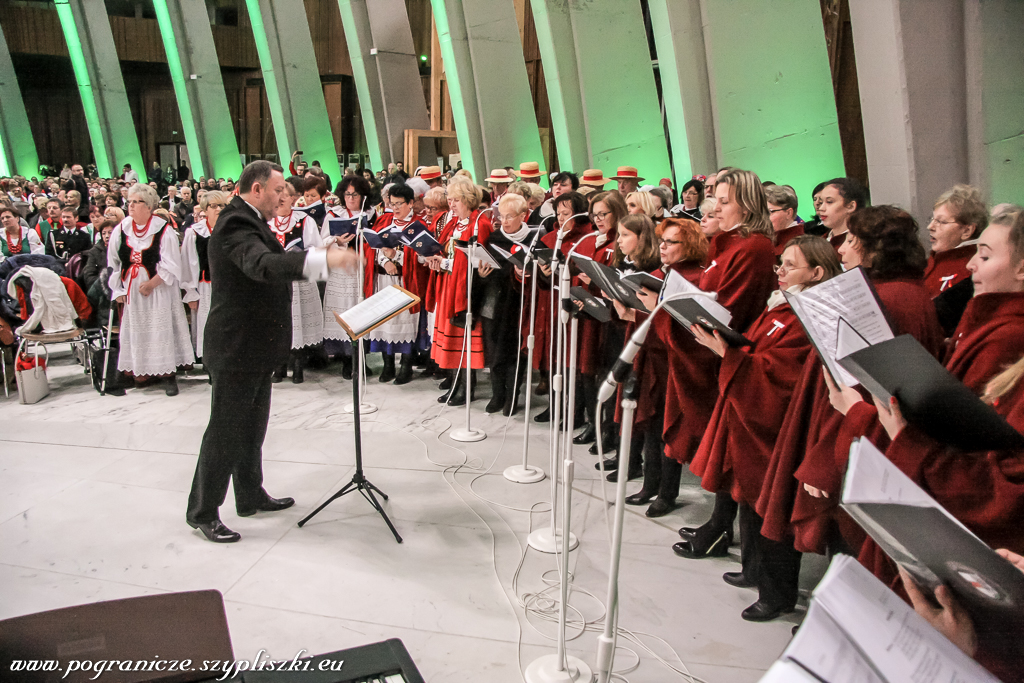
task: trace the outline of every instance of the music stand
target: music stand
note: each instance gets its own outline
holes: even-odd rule
[[[378,494],[386,501],[389,497],[365,477],[362,462],[359,387],[363,360],[361,354],[353,354],[356,364],[352,382],[355,449],[355,472],[351,480],[308,515],[297,523],[300,528],[333,501],[349,493],[358,492],[375,508],[390,529],[398,543],[403,543],[402,538],[374,494]],[[340,315],[335,314],[340,324],[355,344],[365,335],[403,311],[419,303],[419,297],[397,286],[390,286],[359,305],[362,306],[372,303],[390,290],[395,289],[405,293],[410,299],[409,303],[356,333]]]

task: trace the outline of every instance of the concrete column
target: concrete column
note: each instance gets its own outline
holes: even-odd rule
[[[39,161],[28,118],[6,41],[2,31],[0,31],[0,176],[22,175],[28,178],[38,174]]]
[[[672,144],[671,155],[678,188],[697,173],[709,174],[718,168],[717,145],[700,5],[700,0],[648,0],[657,52],[666,118]]]
[[[204,0],[154,0],[154,6],[166,54],[188,148],[193,177],[211,176],[237,179],[242,169],[236,137],[230,114],[209,18]]]
[[[870,184],[873,204],[893,203],[909,210],[920,221],[926,220],[938,195],[956,182],[968,182],[966,90],[964,62],[964,19],[963,0],[932,0],[924,4],[908,0],[860,0],[850,4]]]
[[[517,164],[523,161],[542,159],[542,150],[513,3],[490,0],[431,0],[441,51],[443,58],[463,167],[472,172],[477,183],[488,175],[491,168]]]
[[[247,7],[264,78],[264,82],[272,118],[280,162],[286,166],[293,150],[302,150],[304,159],[310,162],[317,159],[334,183],[341,179],[339,167],[303,0],[246,0]]]
[[[1019,0],[965,0],[966,91],[969,176],[971,183],[983,188],[992,204],[1008,202],[1024,205],[1024,43],[1020,40],[1024,32],[1024,8]]]
[[[763,179],[794,186],[800,198],[802,215],[811,214],[811,191],[818,182],[845,174],[832,81],[819,4],[815,2],[764,2],[760,0],[701,0],[705,44],[720,164],[753,170]],[[863,54],[857,45],[858,61]],[[697,132],[688,126],[688,135]]]
[[[671,175],[664,129],[640,3],[617,0],[590,0],[584,3],[573,0],[535,0],[530,4],[534,12],[561,168],[580,172],[588,167],[602,168],[611,176],[619,165],[634,165],[645,178],[654,179]]]
[[[414,47],[405,0],[338,0],[370,156],[372,168],[379,169],[404,159],[404,130],[409,129],[429,129],[430,125],[419,72],[419,60]],[[433,146],[428,143],[427,155],[420,154],[419,161],[436,163]]]
[[[104,178],[118,175],[123,164],[130,164],[144,178],[145,167],[127,97],[105,4],[97,0],[56,0],[56,8],[67,43],[71,60],[82,100],[98,173]]]

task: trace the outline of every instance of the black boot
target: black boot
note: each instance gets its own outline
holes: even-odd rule
[[[351,380],[353,375],[353,360],[352,356],[342,356],[342,377],[347,380]]]
[[[485,412],[489,414],[495,413],[502,409],[506,402],[507,389],[506,384],[505,368],[501,367],[491,367],[490,378],[492,392],[492,396],[485,408]]]
[[[438,388],[443,391],[447,392],[451,390],[457,371],[451,370],[453,371],[444,371],[445,373],[444,378],[440,384]]]
[[[293,367],[292,382],[295,384],[301,384],[304,380],[304,359],[301,352],[293,352]]]
[[[280,367],[273,372],[272,377],[272,382],[277,383],[281,382],[287,375],[288,364],[286,363]]]
[[[179,389],[176,380],[176,375],[172,374],[166,380],[165,394],[168,396],[175,396],[179,394]]]
[[[395,358],[394,354],[382,353],[384,364],[384,366],[378,381],[382,383],[392,382],[396,377]]]
[[[464,406],[466,402],[466,389],[464,376],[460,374],[459,381],[455,382],[449,396],[447,403],[450,406]]]
[[[594,443],[596,439],[596,430],[593,424],[587,421],[583,426],[583,431],[578,435],[573,438],[573,443],[578,445]]]
[[[393,384],[398,385],[402,385],[411,381],[413,377],[413,355],[410,353],[403,353],[398,373]]]

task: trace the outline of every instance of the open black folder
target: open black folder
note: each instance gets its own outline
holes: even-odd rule
[[[664,302],[663,307],[676,321],[689,332],[692,325],[698,325],[710,332],[719,332],[724,340],[732,347],[751,346],[752,342],[720,320],[703,305],[698,298],[684,296],[677,298],[669,299]]]
[[[838,360],[841,366],[851,374],[874,396],[886,404],[892,396],[897,398],[904,417],[936,441],[967,451],[1005,450],[1024,449],[1024,436],[1007,423],[992,407],[986,404],[947,370],[909,334],[877,343]]]
[[[570,289],[571,298],[575,301],[582,302],[583,306],[582,312],[588,315],[599,322],[609,322],[611,319],[611,312],[606,304],[591,294],[586,288],[576,286]]]
[[[870,534],[886,554],[908,571],[924,591],[933,590],[941,584],[947,585],[977,625],[1024,625],[1024,574],[992,549],[952,516],[865,438],[860,438],[852,444],[841,502],[843,509]]]
[[[647,308],[636,295],[637,289],[633,286],[625,284],[617,270],[586,257],[574,253],[573,258],[579,269],[589,277],[593,284],[600,289],[611,298],[627,307],[644,312],[649,312]]]

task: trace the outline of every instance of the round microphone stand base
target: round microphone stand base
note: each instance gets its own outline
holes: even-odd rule
[[[559,671],[559,658],[557,654],[548,654],[535,660],[524,670],[524,677],[527,683],[591,683],[594,679],[593,671],[584,661],[574,656],[566,655],[567,667]]]
[[[481,430],[469,428],[462,428],[451,431],[448,437],[457,442],[476,442],[481,441],[487,438],[487,434]]]
[[[546,476],[543,470],[537,467],[518,465],[508,467],[504,471],[504,477],[508,480],[517,483],[534,483],[543,480]]]
[[[539,552],[549,554],[553,554],[562,550],[562,536],[560,532],[552,533],[550,527],[546,527],[533,531],[528,537],[528,545]],[[569,539],[568,550],[573,551],[578,545],[578,539],[576,535],[570,532]]]
[[[365,402],[361,402],[359,407],[360,413],[364,415],[376,412],[379,408],[374,404]],[[354,404],[350,402],[343,405],[342,412],[348,414],[352,414],[354,411]]]

